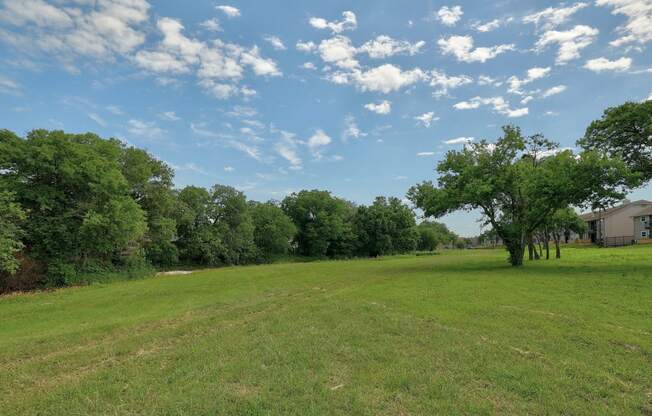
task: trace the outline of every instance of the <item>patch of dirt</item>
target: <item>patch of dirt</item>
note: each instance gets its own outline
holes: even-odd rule
[[[194,273],[194,271],[187,271],[179,270],[177,271],[170,271],[160,272],[156,273],[156,276],[160,276],[179,275],[186,275]]]

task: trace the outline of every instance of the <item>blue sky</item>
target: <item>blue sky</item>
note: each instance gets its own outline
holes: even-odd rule
[[[176,186],[224,184],[235,186],[256,200],[279,199],[296,190],[320,188],[359,203],[370,203],[377,194],[403,197],[411,184],[435,178],[434,166],[447,150],[461,147],[465,141],[498,138],[502,124],[517,123],[528,135],[540,132],[570,148],[588,125],[607,107],[652,96],[652,0],[603,0],[566,3],[540,1],[452,2],[426,1],[243,1],[223,3],[211,1],[79,0],[0,0],[0,126],[22,134],[33,128],[63,129],[72,132],[93,131],[105,137],[116,137],[147,150],[176,168]],[[478,232],[477,214],[459,213],[444,219],[455,231],[467,236]],[[652,197],[651,187],[633,193],[633,198]]]

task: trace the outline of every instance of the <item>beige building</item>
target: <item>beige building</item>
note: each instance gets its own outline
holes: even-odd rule
[[[646,217],[647,226],[648,228],[651,214],[645,214],[649,211],[652,211],[652,201],[644,200],[632,201],[624,200],[622,204],[608,209],[595,211],[583,214],[579,216],[587,222],[588,232],[581,238],[589,240],[596,244],[607,246],[615,246],[632,244],[640,239],[649,237],[649,227],[646,231],[641,228],[641,224],[635,221],[642,221],[640,217]]]
[[[633,216],[634,234],[634,238],[637,242],[641,242],[645,240],[650,240],[652,237],[651,233],[652,231],[652,205],[644,208],[638,212]]]

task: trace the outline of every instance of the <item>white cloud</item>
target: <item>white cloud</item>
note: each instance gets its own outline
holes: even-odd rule
[[[647,97],[646,101],[651,100],[652,100],[652,93],[649,93],[651,94]]]
[[[317,129],[313,135],[308,139],[307,144],[311,152],[316,159],[323,159],[322,151],[323,153],[323,148],[332,142],[332,140],[322,129]]]
[[[100,116],[98,114],[94,113],[89,113],[88,116],[91,119],[101,126],[104,127],[108,126],[107,125],[106,121]]]
[[[11,79],[4,76],[0,75],[0,93],[3,93],[15,95],[20,94],[21,88],[19,84]]]
[[[463,144],[467,144],[475,140],[475,138],[473,137],[458,137],[458,138],[447,140],[443,142],[448,145]]]
[[[461,18],[463,14],[462,8],[459,6],[447,7],[449,6],[444,6],[438,10],[437,15],[437,19],[443,24],[450,27],[455,25]]]
[[[306,62],[302,64],[301,67],[308,70],[316,70],[317,68],[314,63],[310,62]]]
[[[230,166],[224,166],[223,170],[226,172],[231,172],[235,171],[235,168],[234,168]]]
[[[509,92],[512,93],[521,95],[525,93],[521,89],[521,87],[530,83],[538,79],[543,78],[549,75],[551,71],[551,67],[533,67],[528,70],[525,78],[521,79],[515,76],[510,77],[507,81],[509,85]]]
[[[546,98],[555,95],[559,94],[565,91],[568,88],[564,85],[557,85],[559,86],[555,86],[548,89],[542,93],[542,98]]]
[[[648,0],[596,0],[596,5],[601,6],[610,6],[614,8],[612,14],[621,14],[627,16],[627,24],[618,28],[619,32],[623,34],[623,36],[611,42],[612,46],[617,47],[631,43],[638,43],[642,44],[647,42],[652,41],[652,1]]]
[[[339,21],[334,21],[330,22],[322,18],[314,17],[309,20],[310,25],[318,29],[330,29],[333,33],[337,34],[342,32],[346,30],[355,30],[357,26],[357,21],[356,16],[353,12],[349,11],[342,12],[343,20]]]
[[[489,76],[485,75],[479,75],[477,81],[478,85],[485,86],[483,85],[488,85],[496,87],[502,86],[503,82]]]
[[[189,68],[187,64],[177,57],[169,53],[161,51],[139,51],[134,58],[136,64],[146,70],[159,73],[167,72],[180,74],[189,72]]]
[[[287,48],[279,37],[271,35],[266,35],[268,36],[264,36],[264,40],[271,44],[274,49],[279,50],[286,50]]]
[[[580,50],[590,45],[595,39],[600,30],[584,25],[577,25],[572,29],[565,31],[559,31],[553,30],[545,32],[539,39],[536,44],[536,50],[541,51],[551,44],[557,44],[559,48],[556,60],[556,65],[563,65],[572,60],[580,57]]]
[[[418,152],[416,155],[419,157],[425,157],[432,156],[436,153],[434,152]]]
[[[297,149],[299,142],[294,134],[289,132],[284,131],[280,131],[281,137],[279,141],[275,146],[276,151],[279,155],[290,163],[290,169],[297,170],[302,169],[302,161],[298,153]]]
[[[75,56],[90,56],[105,60],[111,60],[117,55],[126,55],[132,52],[145,41],[145,34],[141,24],[147,20],[150,6],[146,0],[134,0],[130,1],[106,0],[95,2],[78,1],[78,7],[59,7],[41,0],[25,0],[21,1],[5,1],[0,12],[0,20],[20,29],[20,33],[0,30],[0,39],[25,53],[40,51],[52,54],[71,72],[80,72],[74,63]]]
[[[391,64],[384,64],[364,72],[356,71],[350,75],[353,81],[362,91],[372,91],[386,93],[399,90],[404,87],[410,85],[427,78],[427,75],[419,68],[404,71],[397,67]]]
[[[458,61],[467,62],[485,62],[503,53],[514,49],[514,44],[505,44],[489,47],[478,47],[474,49],[474,41],[472,36],[452,36],[447,39],[442,38],[437,41],[443,55],[452,55],[456,57]]]
[[[435,96],[440,96],[447,95],[450,88],[451,89],[458,88],[458,87],[469,84],[473,82],[472,78],[466,75],[451,76],[447,76],[444,72],[440,72],[436,70],[432,70],[430,73],[430,86],[437,88],[435,92]]]
[[[238,17],[242,14],[241,13],[239,9],[235,7],[227,5],[219,5],[214,8],[224,13],[227,17],[231,18]]]
[[[472,25],[473,28],[478,31],[483,33],[490,32],[508,23],[513,21],[512,17],[504,19],[494,19],[490,21],[483,23],[477,22]]]
[[[242,63],[250,66],[256,75],[265,76],[281,76],[282,74],[273,60],[260,57],[258,47],[254,46],[253,48],[242,53],[241,58]]]
[[[413,118],[417,121],[417,124],[422,124],[424,127],[429,128],[433,122],[438,121],[440,117],[434,117],[434,112],[427,112]]]
[[[369,103],[364,105],[364,108],[375,113],[383,115],[389,114],[391,111],[391,102],[387,100],[384,100],[378,103]]]
[[[215,81],[211,79],[204,79],[199,82],[199,85],[210,95],[222,100],[226,99],[238,93],[238,88],[233,85],[229,84],[221,83]]]
[[[586,3],[575,3],[574,5],[565,7],[563,5],[560,7],[549,7],[541,11],[524,17],[523,20],[524,23],[531,23],[536,25],[538,29],[545,31],[553,29],[568,21],[573,14],[589,5]]]
[[[157,123],[144,121],[137,119],[129,119],[127,127],[127,131],[131,134],[135,136],[147,138],[152,139],[157,138],[163,135],[166,132],[155,124]]]
[[[167,111],[159,114],[159,117],[162,119],[169,121],[176,121],[180,120],[180,116],[179,118],[174,111]]]
[[[399,41],[385,35],[378,35],[375,39],[365,42],[358,50],[358,52],[367,53],[371,59],[383,59],[398,54],[406,53],[412,56],[420,52],[421,48],[425,45],[425,41],[419,41],[413,44],[407,41]]]
[[[311,52],[317,49],[317,45],[315,43],[311,41],[305,42],[301,41],[297,41],[296,45],[296,49],[303,52]]]
[[[222,31],[222,29],[219,21],[217,18],[213,18],[204,21],[200,23],[200,26],[205,29],[209,31],[217,32]]]
[[[341,136],[342,141],[346,142],[350,139],[357,139],[362,137],[367,136],[367,133],[361,131],[356,123],[355,118],[351,115],[346,115],[344,122],[344,129]]]
[[[511,118],[520,117],[529,114],[529,109],[526,107],[514,109],[511,109],[509,103],[502,97],[496,97],[484,98],[476,96],[469,100],[456,103],[453,107],[458,110],[463,110],[476,109],[484,105],[491,106],[495,112]]]
[[[595,72],[612,71],[624,71],[630,68],[632,63],[632,59],[627,57],[623,57],[619,59],[612,61],[606,58],[602,57],[600,58],[588,60],[583,67]]]
[[[352,69],[359,67],[359,64],[355,57],[357,50],[350,41],[350,39],[344,36],[337,35],[335,37],[323,40],[318,47],[322,60],[327,63],[336,65],[341,68]]]
[[[110,105],[106,107],[106,110],[110,112],[115,115],[123,115],[124,113],[124,111],[118,106],[114,105]]]

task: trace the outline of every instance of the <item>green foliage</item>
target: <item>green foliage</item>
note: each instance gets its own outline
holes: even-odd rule
[[[260,256],[264,261],[269,261],[273,258],[282,255],[288,254],[292,248],[291,243],[297,232],[296,227],[292,221],[276,203],[269,202],[267,203],[250,203],[250,211],[254,226],[254,240]]]
[[[21,240],[23,234],[21,226],[25,218],[25,214],[21,207],[15,201],[14,194],[9,192],[0,190],[0,274],[4,273],[13,274],[19,269],[19,262],[16,255],[23,247]]]
[[[484,141],[469,145],[460,151],[449,151],[437,167],[439,178],[437,188],[430,182],[425,182],[410,189],[408,197],[429,216],[440,216],[461,209],[465,210],[478,209],[484,214],[485,224],[490,224],[504,243],[510,255],[510,264],[517,266],[522,264],[525,245],[529,237],[555,211],[570,205],[595,204],[623,197],[631,177],[623,163],[594,152],[585,152],[578,156],[569,151],[559,151],[556,144],[538,135],[523,137],[519,128],[507,125],[502,136],[493,146]]]
[[[216,230],[217,234],[221,237],[223,250],[218,254],[221,264],[244,264],[254,261],[256,257],[256,247],[254,241],[254,224],[249,211],[246,198],[243,193],[230,186],[216,185],[211,189],[211,204],[208,209],[213,223],[212,225]]]
[[[177,231],[177,238],[176,245],[179,249],[179,257],[181,262],[186,264],[213,265],[219,264],[218,253],[222,251],[222,241],[213,226],[213,219],[211,215],[211,197],[208,191],[199,187],[189,186],[182,189],[178,194],[179,208],[176,215]]]
[[[619,106],[606,109],[601,119],[593,121],[587,129],[584,137],[577,142],[586,150],[596,150],[609,156],[621,158],[631,170],[637,173],[642,181],[646,182],[652,179],[652,99],[641,103],[629,102]]]
[[[3,171],[2,180],[3,187],[15,193],[18,202],[28,215],[24,225],[25,235],[23,242],[30,255],[48,265],[48,276],[55,282],[66,281],[65,276],[71,274],[73,269],[81,268],[91,259],[96,258],[108,263],[129,253],[130,247],[138,245],[147,227],[142,210],[129,196],[128,184],[120,169],[121,144],[113,140],[104,140],[93,134],[67,134],[61,131],[33,130],[24,140],[6,131],[0,132],[0,167]]]
[[[352,255],[355,242],[351,223],[355,210],[352,205],[341,199],[333,197],[330,192],[314,190],[309,191],[305,190],[298,193],[293,193],[284,199],[281,206],[283,210],[293,221],[297,228],[297,240],[298,250],[301,255],[312,257],[346,257]]]
[[[415,227],[415,221],[413,211],[396,197],[387,198],[383,197],[377,197],[371,206],[359,206],[356,212],[353,221],[357,245],[357,251],[359,255],[376,257],[377,256],[402,253],[412,251],[416,248],[418,236]]]
[[[417,229],[419,236],[418,249],[422,251],[433,251],[440,245],[445,245],[453,243],[457,240],[457,235],[449,230],[445,224],[432,221],[423,221],[418,225]]]

